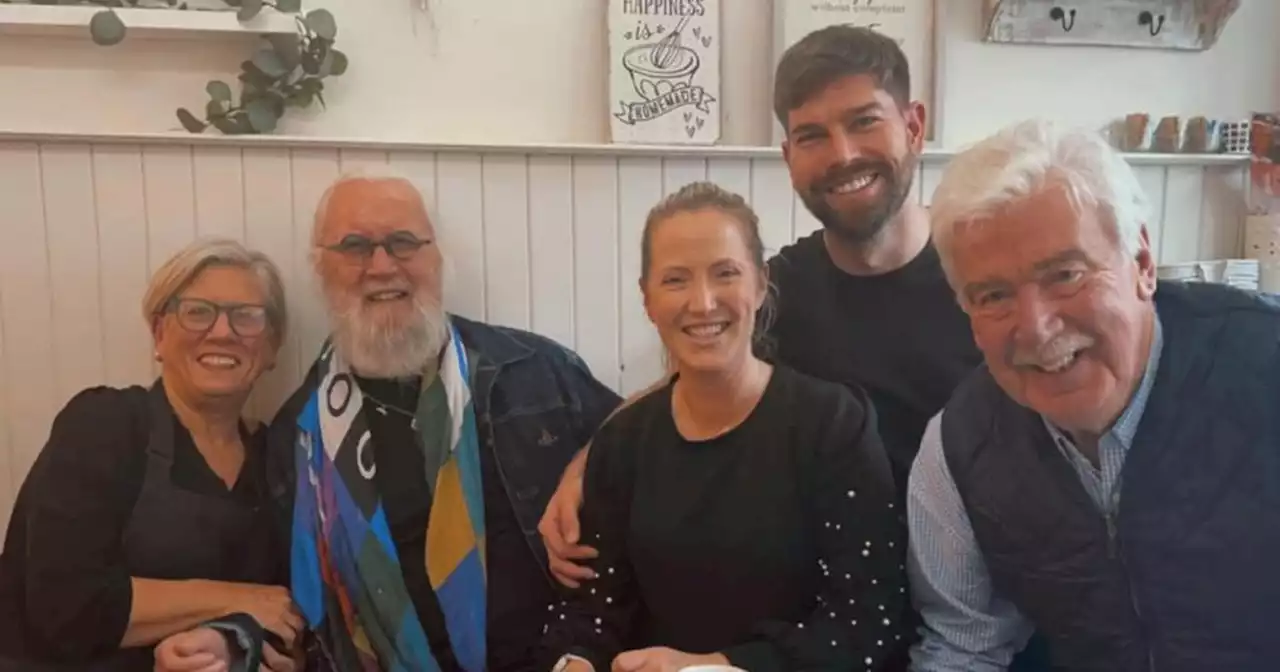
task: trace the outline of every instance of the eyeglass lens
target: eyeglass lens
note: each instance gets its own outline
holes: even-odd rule
[[[221,305],[201,299],[181,299],[176,302],[175,313],[180,325],[190,331],[203,333],[211,329],[221,313],[227,313],[228,322],[233,332],[242,337],[251,337],[261,335],[267,327],[266,308],[258,305],[234,304]]]
[[[328,247],[332,250],[353,258],[364,259],[370,258],[378,247],[382,247],[392,257],[402,261],[409,260],[422,246],[430,242],[419,238],[407,231],[397,231],[390,234],[381,240],[374,240],[362,235],[354,234],[347,235],[338,243]]]

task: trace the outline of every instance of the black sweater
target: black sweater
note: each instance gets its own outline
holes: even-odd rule
[[[614,416],[594,438],[586,472],[582,538],[601,552],[593,565],[600,577],[583,585],[570,602],[551,606],[543,656],[548,665],[566,652],[582,656],[603,672],[619,652],[650,646],[665,646],[691,653],[723,652],[735,666],[757,672],[809,669],[880,669],[907,636],[906,537],[887,459],[877,434],[870,404],[844,386],[820,381],[779,365],[756,408],[740,426],[710,441],[686,441],[678,434],[671,412],[671,384],[655,391]]]

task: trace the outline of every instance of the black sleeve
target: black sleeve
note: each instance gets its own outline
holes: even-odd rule
[[[629,640],[635,617],[641,607],[640,597],[635,587],[626,545],[634,471],[634,447],[627,438],[631,433],[627,428],[636,421],[638,410],[634,405],[611,418],[592,440],[584,478],[584,502],[581,515],[582,538],[598,550],[599,556],[589,564],[598,576],[569,593],[567,600],[551,605],[542,648],[541,669],[549,669],[564,654],[577,655],[590,661],[598,672],[609,670],[613,658],[623,651],[624,643]]]
[[[840,388],[823,407],[826,418],[813,438],[812,461],[804,467],[805,488],[809,494],[811,523],[814,527],[824,579],[816,610],[801,623],[769,622],[759,627],[760,638],[724,652],[734,665],[755,672],[814,669],[877,670],[895,653],[903,637],[909,634],[907,582],[905,568],[907,534],[897,506],[893,481],[885,451],[876,433],[874,415],[869,401]]]
[[[46,648],[66,660],[83,660],[118,649],[129,622],[132,603],[132,584],[122,558],[121,537],[141,487],[145,465],[146,392],[140,388],[119,389],[95,388],[78,393],[55,417],[49,439],[24,483],[22,511],[27,532],[24,566],[25,614],[32,632],[42,639]]]

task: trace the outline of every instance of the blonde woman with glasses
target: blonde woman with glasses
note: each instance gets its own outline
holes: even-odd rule
[[[0,657],[28,669],[64,664],[71,669],[149,671],[156,665],[152,651],[160,640],[221,617],[237,615],[221,627],[274,632],[275,647],[262,650],[264,666],[277,672],[294,668],[289,652],[301,623],[283,583],[284,549],[271,529],[259,437],[242,419],[243,407],[260,375],[273,367],[287,326],[284,293],[277,268],[267,257],[230,240],[199,240],[176,254],[155,273],[143,300],[143,315],[150,329],[161,374],[150,387],[93,387],[76,394],[54,419],[50,436],[19,492],[0,560]]]

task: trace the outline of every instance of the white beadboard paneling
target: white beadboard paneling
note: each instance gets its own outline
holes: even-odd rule
[[[1164,167],[1154,166],[1141,166],[1133,168],[1135,175],[1149,202],[1151,210],[1147,227],[1150,248],[1158,264],[1163,232],[1163,222],[1165,203],[1165,187],[1166,171]]]
[[[486,320],[486,266],[484,256],[484,213],[481,157],[477,155],[445,153],[437,156],[436,166],[437,206],[439,213],[435,225],[445,257],[444,291],[447,309],[470,319]]]
[[[7,400],[8,390],[0,378],[0,529],[7,529],[10,516],[20,481],[20,472],[12,466],[10,434],[15,422],[9,417]],[[0,292],[0,374],[7,374],[5,367],[4,321],[3,292]],[[3,161],[3,145],[0,145],[0,162]],[[0,271],[0,281],[4,274]]]
[[[293,246],[291,258],[277,260],[281,265],[288,264],[291,270],[293,284],[297,289],[291,293],[291,308],[295,316],[292,340],[296,356],[295,365],[300,372],[307,371],[319,353],[320,347],[328,336],[328,322],[312,263],[312,231],[316,216],[316,208],[320,197],[339,174],[338,152],[334,150],[312,149],[298,149],[292,151],[291,162],[292,192],[292,228]]]
[[[486,315],[491,323],[528,330],[530,323],[530,267],[528,205],[528,177],[526,157],[522,155],[491,155],[482,158],[482,216],[484,237],[482,254],[485,258]]]
[[[1239,257],[1243,252],[1243,220],[1247,210],[1245,206],[1247,190],[1246,177],[1241,171],[1206,166],[1202,170],[1202,182],[1203,196],[1201,217],[1196,228],[1200,234],[1199,259],[1210,259]]]
[[[707,178],[723,188],[741,196],[749,201],[751,192],[751,160],[744,158],[715,157],[708,160],[707,169]]]
[[[198,147],[193,149],[192,164],[194,184],[194,201],[197,236],[204,238],[215,237],[243,241],[245,234],[244,184],[242,149],[231,147]]]
[[[149,242],[148,276],[156,270],[176,252],[194,240],[196,233],[194,202],[195,183],[192,166],[193,149],[189,147],[149,145],[143,147],[143,166]]]
[[[389,154],[384,151],[360,149],[351,149],[343,148],[339,153],[340,170],[342,173],[375,172],[385,168],[389,162]]]
[[[52,419],[69,394],[89,385],[147,383],[155,373],[151,340],[139,306],[150,272],[198,234],[238,237],[274,258],[284,277],[291,316],[290,332],[276,368],[259,383],[247,413],[266,419],[297,385],[329,329],[312,275],[310,240],[316,202],[339,172],[388,163],[421,190],[451,267],[445,276],[448,307],[464,315],[532,329],[578,351],[603,382],[626,394],[645,387],[661,372],[660,342],[644,311],[639,287],[640,239],[645,215],[662,196],[694,180],[709,179],[747,198],[759,215],[768,255],[815,227],[792,190],[785,162],[765,152],[618,149],[470,151],[462,147],[433,152],[412,147],[297,146],[267,138],[243,144],[219,144],[194,136],[189,142],[161,144],[138,140],[0,142],[0,225],[17,244],[0,247],[0,522],[6,517],[16,489],[47,437]],[[1245,166],[1142,155],[1131,162],[1154,207],[1149,226],[1154,248],[1164,262],[1238,255]],[[914,189],[924,203],[930,201],[944,165],[936,156],[923,163]]]
[[[663,181],[663,194],[670,194],[675,192],[687,185],[694,182],[705,181],[707,177],[707,161],[701,158],[687,157],[662,159]]]
[[[603,157],[575,157],[573,161],[573,264],[575,268],[575,324],[577,351],[586,361],[598,379],[617,390],[621,385],[618,290],[618,169],[616,160]]]
[[[1203,169],[1198,166],[1172,166],[1167,169],[1163,198],[1164,206],[1164,218],[1161,225],[1161,240],[1158,258],[1164,264],[1185,262],[1199,259],[1200,231],[1203,197]]]
[[[393,152],[389,154],[388,161],[393,171],[409,179],[423,196],[425,206],[429,215],[434,222],[438,215],[436,207],[436,155],[432,153]]]
[[[99,264],[99,246],[94,193],[94,178],[89,145],[44,145],[41,149],[41,178],[50,284],[56,403],[60,405],[86,387],[101,383],[106,377],[103,361],[102,310]]]
[[[152,370],[152,337],[140,306],[149,279],[147,265],[149,240],[141,147],[134,145],[107,146],[101,145],[93,148],[92,154],[96,211],[103,346],[105,357],[105,383],[114,386],[150,383]]]
[[[300,309],[306,303],[302,294],[308,290],[296,280],[292,264],[296,250],[305,249],[308,239],[295,236],[292,164],[289,150],[270,148],[247,148],[243,156],[245,244],[273,259],[283,277],[290,320],[287,334],[277,355],[275,368],[264,376],[255,388],[249,414],[268,421],[279,406],[294,389],[305,372],[299,368],[302,354],[299,350],[297,335],[303,327],[305,318]]]
[[[529,204],[531,303],[530,309],[532,329],[570,348],[576,348],[575,315],[575,264],[573,260],[574,248],[574,182],[572,160],[564,156],[531,156],[529,160]]]
[[[787,167],[780,161],[752,159],[750,202],[760,221],[761,235],[764,242],[767,256],[772,256],[793,241],[792,224],[792,215],[794,196]]]
[[[47,437],[59,403],[56,397],[55,357],[64,354],[56,352],[52,315],[54,299],[51,283],[44,209],[40,148],[34,144],[0,143],[0,202],[4,203],[3,227],[15,233],[9,244],[0,245],[0,308],[4,325],[4,369],[0,379],[9,418],[15,423],[8,428],[9,455],[0,465],[9,469],[4,479],[10,486],[7,499],[11,500]]]
[[[618,161],[619,267],[618,274],[621,347],[621,391],[625,395],[647,387],[661,369],[661,343],[645,312],[639,282],[642,271],[641,247],[645,222],[649,210],[662,198],[664,190],[664,167],[661,159],[647,157],[625,157]]]

